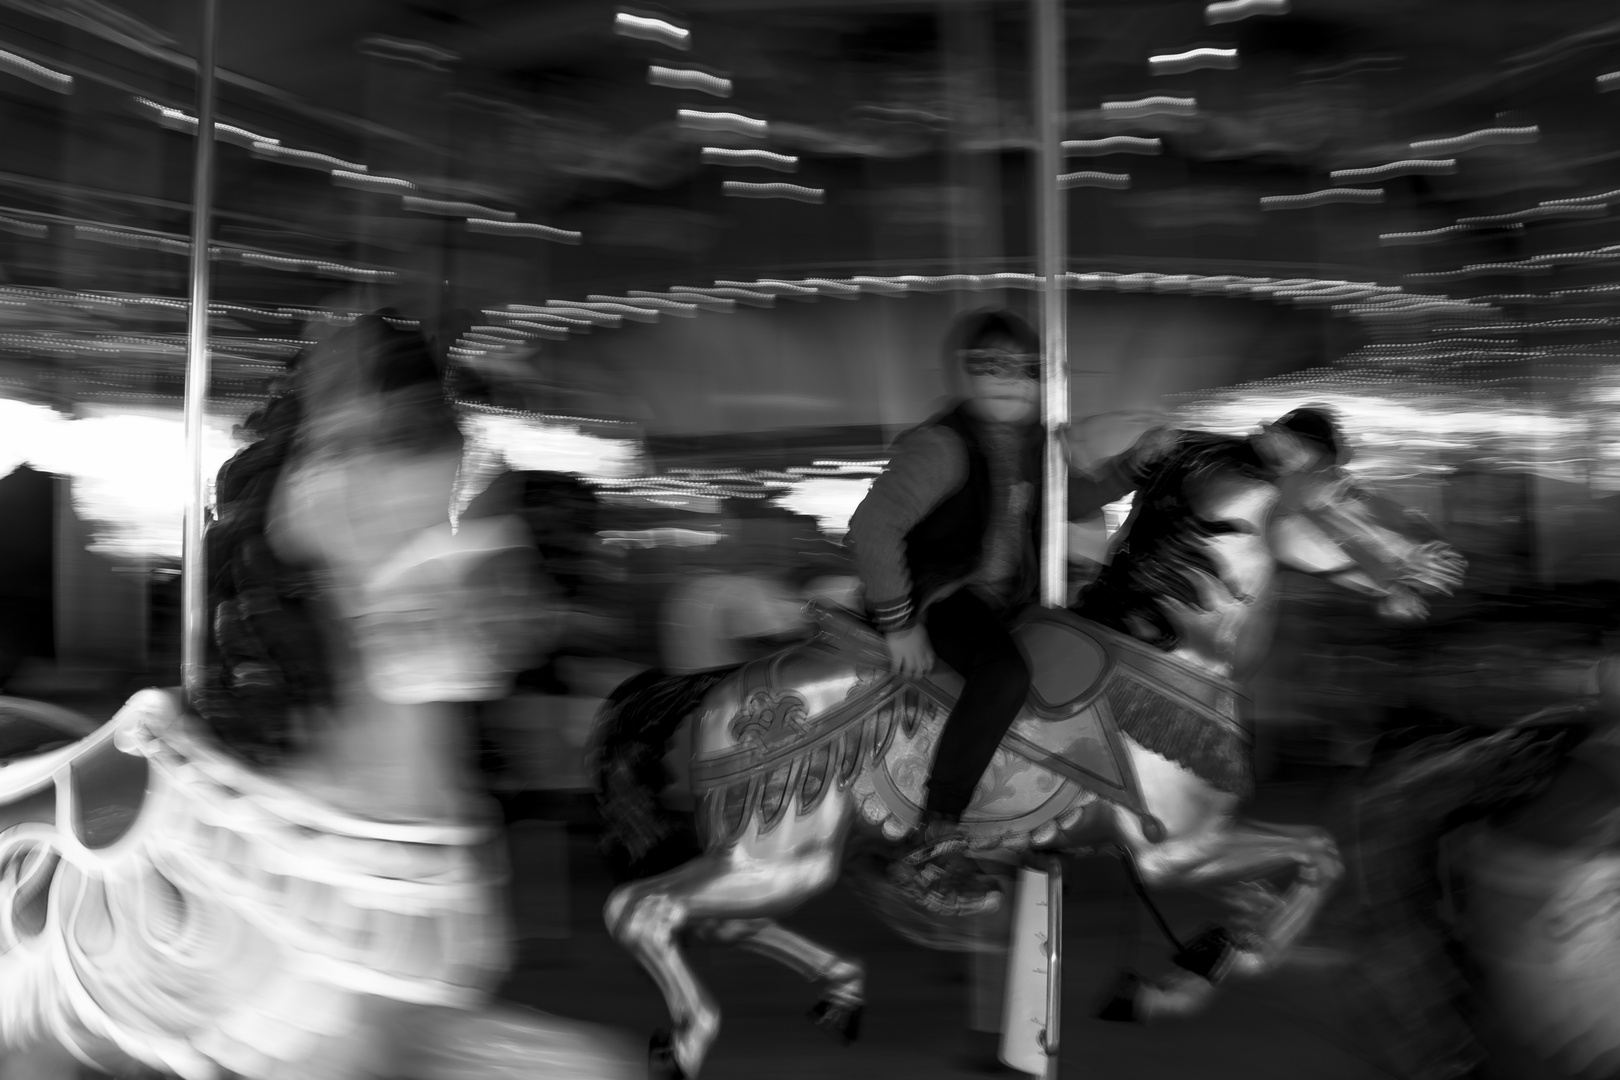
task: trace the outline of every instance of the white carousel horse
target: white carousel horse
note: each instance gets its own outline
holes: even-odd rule
[[[1031,701],[999,749],[963,820],[973,849],[984,852],[1112,850],[1131,861],[1148,884],[1204,887],[1239,882],[1232,899],[1249,915],[1250,931],[1166,983],[1137,985],[1134,1004],[1142,1015],[1182,1013],[1203,1003],[1222,974],[1257,974],[1273,968],[1306,929],[1341,870],[1334,840],[1324,829],[1244,821],[1236,813],[1249,786],[1248,737],[1239,711],[1240,681],[1264,655],[1274,630],[1278,568],[1308,569],[1372,596],[1391,614],[1414,618],[1426,611],[1419,593],[1448,591],[1461,582],[1461,557],[1376,507],[1335,472],[1281,478],[1249,440],[1187,432],[1140,494],[1121,548],[1073,612],[1038,613],[1018,631],[1032,662]],[[919,819],[932,748],[959,681],[947,672],[909,683],[890,676],[881,646],[846,630],[731,670],[635,681],[616,692],[600,726],[601,794],[611,848],[624,864],[665,870],[616,887],[606,903],[605,923],[660,986],[675,1026],[653,1036],[654,1071],[694,1078],[719,1032],[720,1010],[685,960],[681,941],[688,930],[774,958],[822,987],[817,1022],[852,1038],[864,998],[864,967],[781,926],[778,920],[839,880],[851,831],[897,840]],[[693,778],[699,801],[695,839],[648,799],[664,741],[682,719],[693,725]],[[1269,874],[1292,869],[1295,882],[1278,898],[1259,882]],[[684,842],[687,862],[665,869]]]
[[[387,327],[369,319],[304,361],[295,391],[304,410],[282,456],[259,468],[260,496],[220,507],[229,543],[262,541],[282,563],[311,568],[322,584],[300,642],[284,638],[233,673],[244,685],[271,676],[300,647],[324,655],[330,690],[283,715],[295,747],[279,765],[258,764],[234,751],[172,691],[143,690],[98,732],[41,754],[20,745],[0,771],[0,1045],[12,1052],[0,1069],[46,1071],[66,1055],[103,1072],[154,1071],[191,1080],[284,1078],[628,1077],[630,1059],[610,1032],[495,1002],[491,996],[511,957],[504,921],[499,821],[471,781],[467,703],[501,695],[534,629],[526,534],[511,520],[448,521],[461,444],[434,379],[388,374]],[[232,621],[277,615],[275,589],[256,579],[216,603],[216,639]]]

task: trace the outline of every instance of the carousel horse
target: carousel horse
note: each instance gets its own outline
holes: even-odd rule
[[[473,784],[468,703],[501,695],[545,617],[529,604],[536,578],[530,539],[512,519],[449,520],[462,443],[437,367],[421,339],[368,316],[315,348],[290,372],[290,386],[247,424],[258,437],[220,470],[217,517],[208,528],[211,638],[205,676],[187,701],[163,689],[139,692],[111,721],[90,733],[0,708],[0,1074],[75,1075],[80,1064],[108,1073],[213,1078],[367,1078],[626,1077],[641,1067],[612,1034],[493,1000],[511,955],[502,910],[505,869],[498,814]]]
[[[1610,655],[1594,666],[1595,684],[1583,698],[1552,705],[1500,728],[1459,724],[1388,753],[1356,791],[1358,845],[1352,853],[1364,895],[1347,997],[1364,1002],[1362,1023],[1385,1033],[1380,1043],[1395,1075],[1423,1080],[1470,1076],[1533,1077],[1549,1080],[1602,1080],[1620,1075],[1620,1015],[1613,1005],[1620,987],[1620,655]]]
[[[1422,618],[1425,594],[1448,592],[1462,582],[1461,557],[1386,504],[1364,497],[1340,472],[1289,473],[1255,440],[1184,431],[1141,490],[1114,557],[1074,610],[1028,612],[1016,632],[1031,664],[1032,693],[962,817],[972,849],[982,853],[1106,851],[1122,856],[1147,885],[1205,887],[1226,883],[1248,930],[1194,943],[1172,977],[1131,986],[1137,1016],[1183,1014],[1201,1005],[1221,976],[1271,970],[1307,928],[1341,869],[1334,841],[1325,830],[1245,821],[1235,813],[1250,790],[1250,736],[1240,712],[1241,681],[1265,655],[1273,633],[1279,566],[1320,574],[1371,597],[1392,617]],[[674,1026],[653,1035],[652,1067],[668,1075],[696,1077],[719,1030],[719,1009],[682,954],[687,932],[771,957],[821,986],[823,996],[812,1014],[829,1032],[853,1038],[863,1001],[864,967],[788,930],[777,921],[839,879],[851,831],[898,841],[919,819],[932,747],[961,680],[946,670],[913,681],[891,675],[879,639],[852,620],[828,619],[817,639],[736,668],[672,677],[647,672],[618,689],[605,708],[596,734],[605,851],[623,879],[604,905],[607,928],[651,975],[664,995]],[[680,821],[657,798],[667,737],[682,721],[692,724],[695,825]],[[1280,897],[1261,879],[1291,870],[1293,881]]]

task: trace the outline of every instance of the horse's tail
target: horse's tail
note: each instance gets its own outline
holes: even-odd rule
[[[703,851],[692,816],[669,807],[660,798],[672,781],[664,762],[672,736],[711,688],[734,671],[728,668],[685,675],[669,675],[658,669],[647,670],[625,681],[608,697],[597,718],[593,740],[600,825],[599,849],[616,881],[621,882],[663,873],[695,857]]]

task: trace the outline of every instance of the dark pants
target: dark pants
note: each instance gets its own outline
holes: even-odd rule
[[[925,610],[924,621],[934,652],[965,679],[963,690],[944,727],[935,752],[926,809],[957,820],[966,809],[976,787],[999,744],[1016,717],[1027,695],[1030,679],[1027,663],[1008,631],[1007,616],[964,588]]]

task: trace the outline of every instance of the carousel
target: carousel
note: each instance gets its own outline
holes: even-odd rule
[[[695,954],[737,947],[810,982],[812,1023],[854,1045],[877,1011],[866,959],[793,928],[796,913],[840,884],[911,946],[972,955],[969,1016],[1007,1070],[1054,1079],[1084,1057],[1064,1022],[1152,1023],[1156,1038],[1304,962],[1342,973],[1364,1021],[1391,1032],[1381,1066],[1405,1078],[1609,1077],[1620,1065],[1612,999],[1616,677],[1608,584],[1620,564],[1590,537],[1613,517],[1611,250],[1599,235],[1616,200],[1592,100],[1620,85],[1616,30],[1574,4],[1534,24],[1497,3],[1475,22],[1534,31],[1535,48],[1457,27],[1463,9],[1438,1],[1405,14],[1250,0],[1123,9],[1035,0],[852,12],[837,4],[551,5],[316,12],[305,71],[285,74],[293,20],[205,0],[166,30],[156,3],[16,5],[0,53],[20,131],[66,131],[68,175],[0,174],[0,231],[16,277],[0,288],[0,371],[21,430],[56,447],[129,405],[175,404],[185,455],[164,457],[179,542],[156,557],[134,501],[73,504],[101,548],[178,587],[175,669],[104,719],[21,695],[0,698],[0,1076],[693,1077],[724,1074],[724,1009]],[[838,543],[900,434],[940,405],[942,329],[965,311],[1023,311],[1039,333],[1039,599],[1013,625],[1032,688],[961,822],[985,897],[902,888],[893,868],[924,812],[928,768],[963,679],[896,672],[857,595],[826,589],[801,610],[795,639],[732,662],[671,665],[644,587],[801,558],[796,574],[848,575]],[[495,783],[586,791],[611,875],[600,918],[621,970],[656,991],[654,1031],[504,1001],[517,960],[502,809],[477,771],[479,730],[509,737]],[[1065,884],[1108,859],[1165,940],[1151,972],[1133,940],[1094,1002],[1065,1001],[1065,935],[1110,936]],[[1323,731],[1339,809],[1324,823],[1249,817],[1285,731]],[[1132,493],[1073,522],[1071,480],[1126,460]],[[1221,921],[1188,935],[1165,905],[1179,891],[1212,895]],[[104,467],[31,449],[19,459],[66,472]],[[358,39],[367,70],[358,91],[344,79]],[[611,563],[613,589],[582,585]]]

